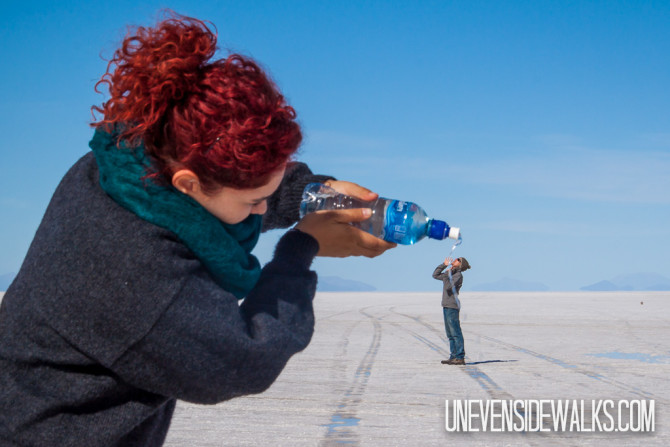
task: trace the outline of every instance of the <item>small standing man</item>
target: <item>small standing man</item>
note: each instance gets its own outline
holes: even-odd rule
[[[450,359],[441,361],[443,364],[458,365],[465,365],[465,360],[464,341],[461,329],[459,316],[461,304],[458,297],[463,281],[462,273],[470,268],[470,265],[465,258],[461,257],[453,260],[447,257],[444,262],[436,267],[433,273],[433,278],[443,281],[443,288],[442,303],[444,320],[446,333],[450,344]]]

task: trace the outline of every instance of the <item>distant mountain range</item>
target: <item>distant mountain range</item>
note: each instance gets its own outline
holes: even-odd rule
[[[376,291],[375,287],[366,283],[358,281],[346,279],[336,276],[320,276],[318,280],[317,290],[322,291]],[[0,292],[5,292],[17,274],[15,273],[0,274]]]
[[[610,280],[604,280],[579,288],[583,291],[670,291],[670,279],[659,274],[655,273],[640,272],[638,273],[624,274],[617,276]],[[545,291],[549,290],[548,286],[539,282],[523,281],[506,277],[494,282],[479,284],[472,287],[468,287],[468,290],[477,291]]]
[[[506,277],[496,281],[487,283],[479,284],[469,288],[471,291],[545,291],[549,290],[548,286],[539,282],[524,281]]]
[[[670,279],[660,274],[640,272],[641,273],[623,274],[608,280],[604,280],[579,288],[583,291],[670,291]],[[468,286],[466,290],[479,291],[548,291],[549,287],[540,282],[525,281],[506,277],[497,281]],[[350,291],[354,292],[375,291],[375,287],[366,283],[334,276],[320,276],[318,280],[317,291]],[[0,274],[0,291],[6,291],[16,275],[15,273]]]
[[[319,276],[317,287],[317,291],[373,291],[377,289],[373,286],[363,282],[346,279],[336,276]]]
[[[659,274],[655,273],[651,273],[639,272],[641,273],[624,274],[617,276],[610,280],[605,280],[589,285],[580,288],[580,290],[587,291],[670,291],[670,279]]]

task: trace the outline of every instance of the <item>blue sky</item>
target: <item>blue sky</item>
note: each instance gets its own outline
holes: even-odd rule
[[[17,272],[55,186],[69,167],[88,150],[90,106],[106,99],[92,90],[129,24],[153,25],[163,7],[213,22],[218,30],[222,57],[230,50],[252,56],[266,68],[297,111],[306,138],[299,156],[316,171],[363,184],[385,196],[417,202],[432,216],[462,228],[464,241],[455,253],[471,260],[465,288],[505,277],[542,282],[554,290],[571,290],[624,273],[643,271],[670,276],[670,57],[670,2],[616,1],[337,1],[272,1],[6,2],[0,7],[1,26],[0,117],[0,274]],[[439,290],[430,273],[451,249],[451,242],[429,240],[410,247],[400,247],[376,259],[318,259],[314,266],[320,274],[368,282],[381,290]],[[262,261],[269,260],[278,232],[264,236],[256,252]]]

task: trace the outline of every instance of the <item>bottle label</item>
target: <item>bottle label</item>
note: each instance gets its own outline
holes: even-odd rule
[[[407,235],[407,224],[412,221],[412,219],[414,212],[411,207],[412,203],[403,201],[394,200],[387,209],[387,212],[384,239],[392,242],[403,243],[403,241]]]

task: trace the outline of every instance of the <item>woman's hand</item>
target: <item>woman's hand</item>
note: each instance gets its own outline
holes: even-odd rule
[[[398,245],[378,238],[351,225],[350,223],[363,221],[369,218],[372,210],[365,208],[344,210],[320,211],[306,215],[297,225],[296,228],[313,236],[319,243],[320,248],[317,256],[337,257],[358,256],[376,257],[387,250]],[[378,198],[378,194],[357,184],[345,181],[330,180],[324,183],[339,192],[366,201],[372,201]]]
[[[370,201],[374,200],[378,198],[378,194],[373,192],[368,189],[361,186],[355,183],[345,181],[329,180],[324,183],[324,184],[343,194],[358,198],[365,201]]]
[[[306,215],[298,223],[295,228],[309,234],[319,242],[319,249],[317,256],[335,257],[364,256],[372,258],[378,256],[388,249],[396,246],[396,244],[385,241],[350,225],[350,223],[363,221],[370,217],[372,211],[367,208],[359,208],[343,210],[319,211]]]

